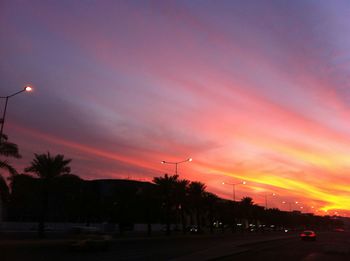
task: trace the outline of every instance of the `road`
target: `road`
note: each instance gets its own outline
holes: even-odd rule
[[[176,261],[199,260],[286,260],[350,260],[349,249],[350,233],[345,232],[341,233],[329,232],[320,234],[317,242],[301,242],[296,234],[270,233],[262,234],[206,235],[198,235],[174,237],[158,237],[142,239],[134,239],[130,238],[114,240],[108,250],[102,251],[73,251],[68,248],[71,241],[62,239],[36,240],[32,239],[20,240],[6,240],[2,239],[0,242],[0,261],[15,261],[19,260],[34,261],[60,261],[73,261],[80,260],[89,261],[132,260],[136,261],[143,260],[169,260]]]
[[[298,237],[278,241],[274,241],[250,245],[247,245],[245,249],[242,247],[242,252],[215,259],[216,260],[224,261],[233,260],[265,260],[302,261],[314,261],[312,260],[325,261],[350,260],[350,232],[329,232],[327,233],[320,233],[316,241],[301,241]]]

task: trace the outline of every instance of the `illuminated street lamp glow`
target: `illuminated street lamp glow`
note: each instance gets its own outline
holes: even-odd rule
[[[288,202],[289,206],[289,211],[292,211],[292,203],[298,204],[301,203],[297,201],[293,202],[290,202],[282,201],[282,204],[287,204]]]
[[[273,197],[277,195],[274,193],[271,194],[267,193],[265,195],[265,209],[269,209],[268,208],[267,196],[271,195]]]
[[[243,182],[235,183],[228,183],[222,182],[223,185],[232,185],[233,189],[233,200],[235,203],[235,186],[238,185],[242,185],[240,184],[245,185],[246,183],[246,181],[241,181]]]
[[[2,143],[3,133],[4,126],[5,122],[6,116],[7,107],[9,98],[13,97],[23,92],[30,92],[32,91],[32,87],[28,85],[21,90],[10,95],[6,96],[0,96],[0,98],[5,99],[5,106],[3,112],[3,116],[1,120],[0,118],[1,123],[0,136],[0,144]]]
[[[175,175],[178,175],[178,165],[185,162],[190,162],[194,159],[191,158],[188,158],[188,159],[181,161],[176,162],[172,162],[164,161],[165,160],[161,161],[161,164],[171,164],[175,165]]]
[[[26,86],[25,89],[26,92],[30,92],[34,89],[30,86]]]

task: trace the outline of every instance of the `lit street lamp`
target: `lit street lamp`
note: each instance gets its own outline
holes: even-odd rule
[[[238,185],[242,185],[240,184],[245,185],[246,183],[246,181],[241,181],[243,182],[235,183],[230,183],[222,182],[223,185],[232,185],[233,189],[233,200],[235,203],[235,186]]]
[[[282,204],[287,204],[288,202],[289,206],[289,211],[291,212],[292,211],[291,208],[291,202],[282,201]]]
[[[265,207],[266,211],[268,208],[267,197],[271,195],[272,197],[273,195],[273,197],[277,195],[274,193],[270,194],[266,193],[268,194],[265,194]]]
[[[293,202],[290,202],[282,201],[282,204],[289,204],[289,209],[290,213],[292,210],[292,203],[298,204],[301,203],[297,201]]]
[[[182,161],[176,162],[161,161],[161,164],[171,164],[175,165],[175,174],[178,175],[178,165],[185,162],[191,162],[192,160],[192,158],[188,158],[188,159]]]
[[[3,133],[3,129],[4,127],[6,114],[7,106],[9,98],[10,98],[14,96],[23,92],[28,92],[32,91],[32,87],[30,86],[26,86],[21,90],[17,92],[7,96],[0,96],[0,98],[5,99],[5,105],[3,113],[3,116],[1,120],[0,118],[1,122],[0,137],[0,144],[2,143]]]

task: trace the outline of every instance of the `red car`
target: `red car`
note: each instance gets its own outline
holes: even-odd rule
[[[316,239],[316,233],[314,231],[310,230],[306,230],[304,231],[300,234],[300,238],[303,240],[308,240],[315,241]]]

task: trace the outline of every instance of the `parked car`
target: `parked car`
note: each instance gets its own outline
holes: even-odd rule
[[[310,230],[307,230],[303,231],[300,235],[301,240],[306,240],[315,241],[316,239],[316,233],[314,231]]]

